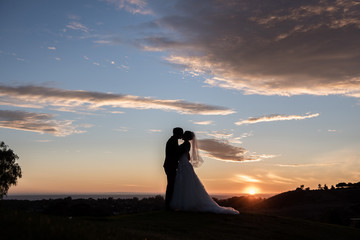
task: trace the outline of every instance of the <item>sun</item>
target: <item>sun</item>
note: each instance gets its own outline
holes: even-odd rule
[[[249,189],[248,192],[250,195],[255,195],[256,194],[256,190],[254,189]]]
[[[250,187],[246,188],[244,192],[250,195],[254,195],[258,193],[258,189],[255,187]]]

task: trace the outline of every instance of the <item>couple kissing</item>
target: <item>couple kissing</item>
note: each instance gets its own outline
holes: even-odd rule
[[[239,212],[232,208],[219,206],[209,195],[195,172],[194,167],[200,166],[203,161],[198,152],[197,140],[194,132],[188,131],[183,132],[183,128],[177,127],[173,129],[173,134],[166,143],[164,169],[167,176],[167,184],[165,198],[165,206],[166,210],[190,211],[201,212],[208,212],[224,214],[239,214]],[[177,144],[180,138],[184,141],[181,145]]]

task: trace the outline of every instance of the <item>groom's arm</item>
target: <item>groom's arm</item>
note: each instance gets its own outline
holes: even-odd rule
[[[184,155],[182,154],[187,153],[187,156],[190,161],[190,152],[189,154],[190,148],[190,144],[189,146],[185,143],[184,143],[180,145],[179,148],[179,156]]]

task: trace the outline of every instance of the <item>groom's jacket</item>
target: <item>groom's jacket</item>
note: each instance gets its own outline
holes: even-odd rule
[[[173,169],[173,170],[177,169],[179,159],[180,155],[180,148],[178,144],[178,139],[173,136],[166,142],[165,157],[164,168],[169,169]]]

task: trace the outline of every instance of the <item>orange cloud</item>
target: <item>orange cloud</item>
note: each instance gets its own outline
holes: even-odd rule
[[[205,81],[208,85],[240,90],[247,94],[278,95],[295,95],[304,94],[321,95],[338,94],[356,97],[360,97],[360,55],[358,50],[360,22],[358,15],[360,10],[360,4],[356,1],[347,0],[331,1],[316,0],[308,1],[284,1],[280,2],[272,0],[264,1],[260,4],[256,1],[251,0],[235,1],[218,1],[198,0],[195,5],[192,0],[181,0],[168,8],[152,6],[160,18],[152,23],[152,27],[156,26],[160,29],[159,33],[144,38],[140,44],[144,49],[169,52],[168,61],[181,67],[194,74],[205,74],[210,77]],[[164,28],[170,30],[164,34]]]
[[[227,141],[223,141],[215,139],[198,139],[199,149],[205,152],[205,156],[218,160],[234,162],[259,161],[266,158],[271,158],[275,156],[269,155],[263,155],[253,154],[249,153],[246,149],[229,144]]]
[[[51,134],[57,136],[65,136],[70,135],[76,133],[82,133],[85,131],[76,130],[77,127],[73,125],[71,120],[58,121],[53,119],[53,115],[41,113],[34,113],[21,111],[0,110],[0,128],[5,128],[42,133],[46,133]]]
[[[51,106],[57,107],[57,110],[62,111],[87,110],[100,110],[106,107],[119,108],[148,109],[156,109],[166,111],[175,111],[181,114],[216,115],[226,115],[234,113],[234,111],[228,108],[189,102],[182,100],[167,100],[155,99],[147,97],[97,92],[84,91],[78,90],[67,90],[56,88],[52,88],[37,86],[25,86],[13,87],[0,85],[0,102],[7,105],[15,106],[27,104],[34,105],[38,107]]]
[[[262,122],[280,121],[291,120],[300,120],[317,117],[317,116],[321,115],[318,113],[314,113],[316,114],[310,114],[302,116],[298,115],[291,115],[275,114],[267,115],[259,117],[253,117],[246,120],[243,120],[235,123],[236,125],[251,124]]]

